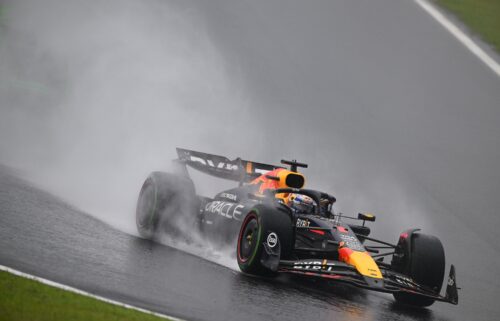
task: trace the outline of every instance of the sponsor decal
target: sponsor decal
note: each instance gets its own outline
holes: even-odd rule
[[[220,161],[215,161],[211,159],[203,159],[205,158],[189,155],[189,159],[193,162],[197,162],[205,166],[211,167],[217,170],[239,171],[239,167],[237,163]],[[250,173],[254,172],[263,175],[268,173],[271,171],[268,169],[264,169],[256,167],[253,163],[249,162],[246,167],[246,173]]]
[[[298,218],[296,222],[296,226],[299,227],[309,227],[310,225],[310,221],[306,219],[302,219]]]
[[[323,262],[321,261],[317,260],[315,261],[300,261],[294,262],[294,265],[322,265]]]
[[[230,219],[241,220],[242,212],[244,206],[240,204],[236,204],[222,201],[212,201],[214,202],[207,203],[205,207],[205,211],[212,213],[217,214]]]
[[[236,205],[234,209],[233,210],[233,217],[235,220],[239,220],[243,219],[241,217],[243,213],[242,210],[244,209],[244,205]]]
[[[300,261],[294,262],[294,264],[293,269],[302,270],[312,270],[316,271],[320,270],[324,272],[331,272],[336,264],[334,262],[326,260],[321,261],[317,260],[313,260],[315,261]]]
[[[270,248],[274,248],[277,244],[278,240],[276,233],[272,232],[268,234],[267,239],[267,244]]]
[[[220,195],[220,197],[229,199],[235,201],[237,200],[237,196],[235,194],[227,193],[223,192],[225,193],[218,194]]]
[[[352,235],[341,233],[338,234],[344,243],[345,247],[346,247],[355,251],[364,251],[364,248],[356,237]]]
[[[217,164],[215,164],[213,160],[207,159],[206,160],[200,157],[192,156],[190,156],[190,160],[194,162],[197,162],[203,164],[203,165],[219,169],[223,169],[227,170],[236,171],[238,170],[238,165],[229,163],[221,162],[217,162]]]

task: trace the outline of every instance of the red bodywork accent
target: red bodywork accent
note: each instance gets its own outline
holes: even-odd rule
[[[346,233],[348,232],[347,229],[342,226],[336,226],[337,230],[342,233]]]
[[[250,184],[260,184],[259,188],[259,192],[262,194],[265,190],[272,189],[278,189],[279,187],[279,183],[278,181],[267,178],[266,176],[278,176],[279,172],[280,172],[286,169],[283,168],[278,168],[274,170],[260,176],[252,181]]]
[[[238,238],[237,251],[238,259],[243,263],[247,261],[248,259],[249,258],[245,258],[245,259],[241,257],[240,247],[241,245],[241,241],[243,237],[243,234],[247,224],[253,219],[256,219],[258,224],[258,219],[255,213],[252,212],[246,217],[241,227],[240,232]]]
[[[350,260],[349,259],[350,256],[353,252],[354,251],[349,248],[345,247],[340,247],[338,251],[339,255],[339,260],[346,263]]]
[[[308,231],[321,235],[323,235],[326,233],[324,232],[325,231],[312,229]]]

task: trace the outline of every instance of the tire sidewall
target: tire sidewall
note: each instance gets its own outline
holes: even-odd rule
[[[136,210],[136,223],[138,231],[141,237],[148,239],[152,237],[156,229],[157,219],[157,208],[158,204],[157,200],[158,196],[157,186],[152,175],[150,175],[145,181],[141,189],[137,203]],[[149,200],[143,199],[146,197],[148,189],[153,189],[153,200]],[[147,211],[147,214],[139,213],[143,211]],[[141,217],[144,215],[148,216],[144,218]],[[146,203],[146,209],[144,203]]]
[[[400,272],[410,277],[417,283],[428,287],[438,293],[440,292],[444,278],[445,258],[444,249],[439,239],[435,236],[419,233],[413,233],[408,237],[411,237],[411,244],[406,260],[403,265],[404,267]],[[409,305],[421,307],[426,307],[432,305],[436,300],[416,294],[402,292],[398,292],[393,294],[397,302]]]
[[[139,233],[142,237],[150,239],[154,237],[155,233],[161,228],[167,227],[174,234],[181,234],[174,225],[180,220],[185,220],[188,226],[191,222],[190,221],[195,219],[196,206],[197,202],[195,190],[193,182],[187,177],[164,172],[152,172],[145,181],[140,191],[136,212],[136,222]],[[149,219],[142,220],[147,224],[141,224],[139,217],[144,213],[139,213],[139,206],[142,199],[147,188],[154,188],[154,194],[153,200],[144,200],[152,203],[147,208]]]
[[[268,206],[255,206],[246,216],[241,226],[237,241],[237,259],[240,270],[246,273],[260,275],[269,275],[269,270],[263,266],[260,260],[264,247],[264,243],[270,233],[275,233],[278,238],[280,245],[280,259],[288,258],[291,254],[292,242],[293,235],[292,222],[289,216],[285,213],[275,208]],[[243,259],[241,255],[242,238],[246,227],[252,220],[256,220],[258,225],[256,242],[251,255],[247,259]]]

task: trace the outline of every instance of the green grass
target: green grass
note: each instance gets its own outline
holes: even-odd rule
[[[166,321],[164,319],[145,313],[117,306],[88,297],[59,289],[5,272],[0,271],[0,320],[31,321],[109,321],[119,320]]]
[[[470,29],[481,37],[484,41],[488,42],[500,53],[500,0],[435,0],[435,2],[455,15],[467,25]]]

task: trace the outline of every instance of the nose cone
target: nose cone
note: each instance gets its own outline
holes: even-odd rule
[[[383,278],[379,268],[373,259],[367,252],[355,251],[351,249],[345,247],[340,249],[339,250],[339,259],[342,261],[355,267],[360,274],[368,278],[381,279]]]

